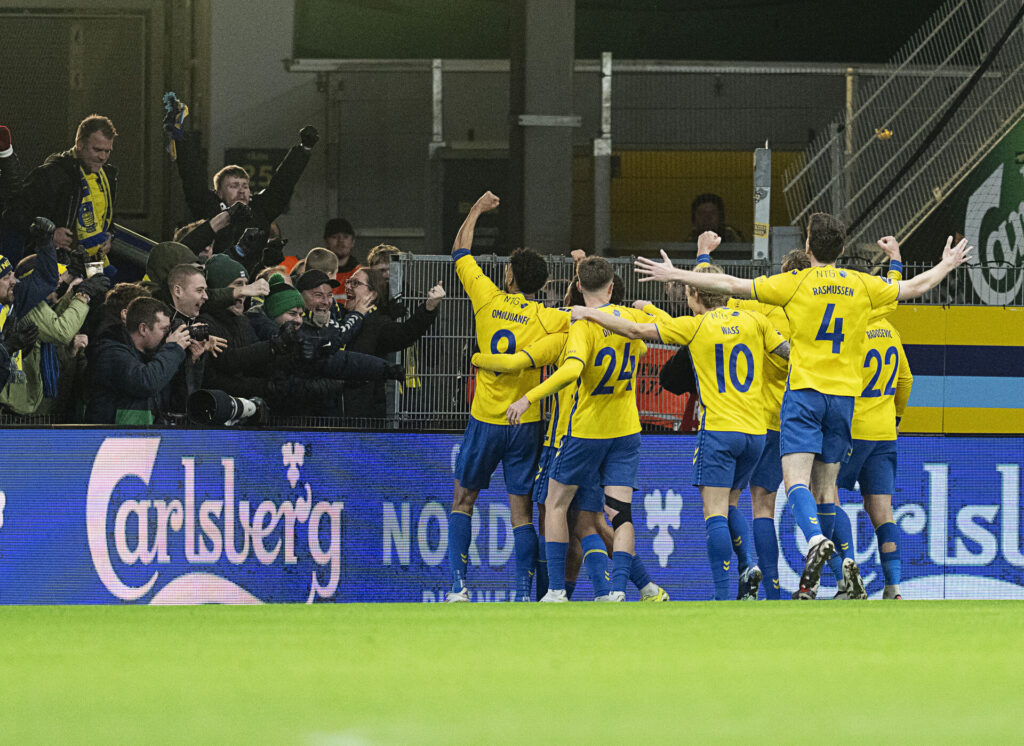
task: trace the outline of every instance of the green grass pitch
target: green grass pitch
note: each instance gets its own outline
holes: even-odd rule
[[[918,602],[591,604],[424,604],[161,608],[123,607],[8,607],[0,609],[0,740],[7,743],[247,743],[353,744],[374,743],[692,743],[717,742],[910,743],[1018,742],[1024,732],[1024,602]]]

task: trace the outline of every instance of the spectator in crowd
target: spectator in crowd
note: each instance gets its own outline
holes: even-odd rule
[[[295,281],[295,286],[302,294],[306,307],[306,319],[314,326],[320,328],[327,328],[335,318],[333,313],[334,297],[332,293],[339,285],[338,281],[331,278],[322,271],[314,269],[308,269]]]
[[[174,232],[173,241],[184,245],[193,251],[201,261],[205,262],[213,253],[213,247],[219,233],[229,226],[232,221],[239,222],[246,222],[251,220],[251,212],[245,203],[237,202],[229,208],[225,208],[212,217],[206,220],[198,220],[180,227]]]
[[[17,279],[10,261],[0,254],[0,349],[0,390],[3,389],[16,371],[20,372],[22,354],[32,350],[38,337],[38,329],[29,322],[18,325],[13,311]]]
[[[381,274],[389,291],[386,303],[377,303],[378,307],[383,310],[395,320],[403,318],[406,314],[406,308],[402,301],[401,292],[391,296],[390,289],[390,271],[392,258],[401,256],[401,251],[395,246],[387,244],[378,244],[371,249],[367,256],[366,266],[370,269],[377,271]]]
[[[356,271],[349,279],[348,286],[350,290],[346,306],[349,310],[369,306],[369,310],[365,315],[361,329],[346,349],[383,358],[390,353],[399,351],[416,343],[427,331],[437,317],[437,307],[446,295],[440,281],[428,291],[427,301],[418,308],[407,321],[397,322],[383,310],[379,310],[376,305],[379,299],[388,299],[387,285],[381,272],[364,268]],[[382,419],[387,415],[385,387],[382,381],[373,381],[363,384],[353,384],[348,386],[345,392],[345,413],[347,418],[370,419]]]
[[[318,270],[324,273],[330,280],[336,280],[339,264],[338,256],[324,248],[314,248],[309,252],[305,258],[305,271]]]
[[[14,198],[21,194],[23,186],[23,175],[19,159],[13,147],[12,135],[8,127],[0,124],[0,255],[5,255],[12,264],[17,262],[23,255],[24,238],[20,229],[30,221],[24,217],[18,211],[19,201]]]
[[[725,223],[725,203],[719,195],[712,193],[704,193],[697,196],[691,204],[691,216],[692,228],[689,241],[696,241],[698,236],[705,231],[713,231],[722,237],[722,243],[741,242],[745,240],[741,232]]]
[[[26,323],[33,324],[38,330],[40,343],[21,355],[17,373],[0,394],[0,406],[21,416],[49,413],[53,402],[57,397],[60,366],[57,347],[71,344],[86,318],[91,301],[101,301],[111,281],[101,274],[71,285],[55,307],[51,307],[49,297],[58,287],[58,269],[53,245],[49,240],[39,243],[40,254],[27,256],[19,262],[13,302],[16,324]]]
[[[155,298],[141,297],[132,301],[127,307],[125,325],[110,327],[98,344],[92,376],[92,394],[86,409],[86,422],[99,424],[146,425],[167,423],[162,409],[168,398],[171,381],[182,366],[192,343],[187,325],[170,331],[171,309]]]
[[[192,263],[200,267],[196,255],[184,245],[173,242],[162,242],[151,248],[147,261],[147,279],[150,284],[153,296],[172,306],[173,304],[167,279],[171,269],[181,264]],[[243,287],[231,287],[214,289],[209,294],[209,309],[214,310],[227,308],[239,298],[265,295],[269,288],[265,281],[258,280]]]
[[[231,230],[220,230],[214,243],[214,253],[227,253],[235,249],[246,229],[253,228],[262,233],[262,239],[252,251],[261,253],[270,235],[271,223],[287,209],[296,185],[309,161],[311,151],[318,141],[319,135],[315,127],[308,125],[299,131],[299,144],[291,147],[275,171],[267,187],[254,195],[251,191],[250,177],[247,171],[239,165],[226,165],[213,176],[213,191],[208,188],[198,145],[193,135],[184,129],[184,117],[170,111],[171,116],[165,120],[165,130],[174,141],[177,165],[186,203],[195,220],[207,220],[240,201],[252,210],[247,220],[231,220]],[[178,101],[176,112],[188,111]]]
[[[353,253],[355,242],[355,233],[351,223],[347,219],[338,217],[328,220],[325,225],[324,232],[325,247],[338,257],[339,265],[336,278],[339,284],[334,295],[344,297],[346,292],[345,282],[361,266]]]
[[[89,255],[108,268],[117,184],[117,169],[108,163],[117,133],[111,119],[94,113],[85,118],[78,126],[73,147],[66,151],[48,156],[42,165],[27,173],[21,195],[22,207],[21,214],[25,220],[38,216],[46,217],[56,225],[52,241],[59,249],[71,249],[74,243],[85,248]]]

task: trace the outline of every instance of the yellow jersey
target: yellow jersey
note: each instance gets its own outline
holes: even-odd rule
[[[788,387],[792,389],[811,389],[824,394],[856,397],[861,391],[861,363],[864,357],[865,331],[870,317],[886,307],[894,309],[898,294],[898,283],[852,270],[823,266],[756,278],[753,282],[754,300],[783,308],[790,323],[791,352]]]
[[[457,275],[472,303],[476,330],[477,343],[481,351],[489,353],[514,353],[531,343],[549,334],[566,330],[570,320],[568,309],[547,308],[538,301],[527,299],[520,293],[508,293],[498,288],[483,271],[468,250],[462,250],[453,254]],[[471,416],[480,421],[492,424],[507,424],[506,413],[509,406],[537,384],[540,379],[540,369],[528,369],[518,372],[500,373],[484,370],[477,370],[475,392],[471,408]],[[522,417],[522,422],[534,422],[540,419],[540,408],[532,405]]]
[[[699,394],[704,411],[701,424],[702,429],[761,435],[766,433],[766,419],[763,401],[763,369],[765,353],[776,349],[785,341],[763,315],[750,311],[725,308],[716,308],[704,314],[655,322],[659,337],[663,342],[689,346],[698,383]]]
[[[564,419],[564,436],[588,439],[609,439],[635,434],[641,430],[636,398],[637,359],[646,351],[646,345],[610,332],[589,321],[572,322],[559,369],[551,376],[525,395],[532,403],[565,387],[570,387],[568,400],[560,401],[556,444],[560,444],[559,433]],[[651,317],[645,312],[622,306],[608,304],[597,309],[641,323],[650,323]]]
[[[866,352],[863,363],[863,389],[856,399],[851,429],[853,438],[860,440],[885,441],[896,439],[896,420],[903,415],[912,388],[913,377],[897,331],[888,321],[882,320],[868,326],[866,333]]]
[[[787,360],[766,350],[764,357],[762,390],[767,429],[780,431],[780,410],[788,376],[789,364]],[[752,300],[730,298],[727,304],[729,308],[746,310],[756,312],[764,316],[783,339],[788,341],[790,336],[789,321],[782,307],[769,305]]]

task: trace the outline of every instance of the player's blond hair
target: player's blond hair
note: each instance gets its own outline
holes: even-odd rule
[[[726,305],[731,296],[702,289],[691,287],[697,299],[706,309],[710,310]],[[712,264],[705,264],[696,267],[694,271],[699,273],[718,274],[725,274],[720,266]]]

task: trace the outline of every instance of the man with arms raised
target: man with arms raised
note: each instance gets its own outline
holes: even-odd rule
[[[682,281],[698,288],[757,300],[784,308],[790,320],[792,353],[789,381],[782,404],[780,445],[785,486],[798,525],[811,539],[796,598],[813,599],[821,568],[834,551],[834,545],[817,528],[817,504],[830,501],[840,466],[851,449],[851,427],[854,399],[861,391],[861,374],[868,321],[872,311],[899,300],[917,297],[935,286],[951,271],[965,261],[969,253],[965,239],[954,247],[950,236],[939,264],[907,281],[896,282],[833,266],[844,249],[845,227],[835,216],[817,212],[809,218],[806,246],[811,268],[754,280],[675,269],[665,253],[661,263],[638,257],[635,268],[643,281]]]

